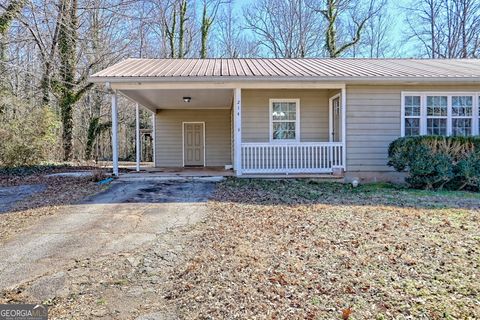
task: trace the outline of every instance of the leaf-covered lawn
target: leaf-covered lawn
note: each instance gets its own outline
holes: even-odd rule
[[[460,192],[430,192],[409,190],[389,185],[367,185],[354,189],[346,185],[300,180],[280,180],[276,181],[231,179],[220,185],[213,200],[209,204],[211,213],[203,228],[201,235],[193,240],[187,257],[189,262],[181,266],[168,284],[167,298],[177,306],[180,318],[227,319],[480,319],[480,194]]]

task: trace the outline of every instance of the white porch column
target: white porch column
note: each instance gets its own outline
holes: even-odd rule
[[[136,107],[136,170],[137,172],[140,171],[141,152],[140,135],[140,127],[139,110],[139,106],[137,102]]]
[[[156,164],[156,110],[155,110],[152,115],[152,136],[153,134],[152,148],[153,156],[152,154],[153,165],[155,168]]]
[[[117,100],[117,94],[115,90],[112,94],[111,106],[112,118],[112,153],[113,171],[113,175],[118,176],[119,172],[118,165],[118,140],[117,136],[118,132],[118,123]]]
[[[341,90],[341,105],[342,125],[342,145],[343,143],[342,152],[342,161],[344,170],[345,172],[347,167],[346,164],[346,144],[347,146],[346,139],[346,119],[347,107],[346,86],[343,86]]]
[[[234,167],[237,176],[242,175],[241,158],[241,142],[242,144],[241,137],[241,89],[237,87],[234,91],[234,149]]]

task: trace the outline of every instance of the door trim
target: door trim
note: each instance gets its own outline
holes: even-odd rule
[[[185,167],[185,124],[197,124],[199,123],[203,125],[203,154],[204,160],[203,167],[206,167],[206,146],[205,139],[206,141],[205,132],[205,122],[203,121],[190,122],[186,121],[188,122],[182,122],[182,166]]]
[[[340,105],[341,107],[341,94],[339,93],[329,98],[329,130],[328,134],[329,138],[329,142],[333,142],[334,138],[332,134],[333,128],[333,112],[334,114],[333,105],[333,101],[338,98],[339,98]]]

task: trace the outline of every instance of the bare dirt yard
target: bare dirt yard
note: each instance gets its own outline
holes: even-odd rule
[[[480,319],[480,194],[464,192],[435,192],[412,190],[381,184],[364,185],[354,189],[348,185],[304,180],[263,180],[229,179],[216,185],[189,182],[161,183],[138,187],[131,197],[127,195],[110,209],[119,213],[137,210],[138,220],[131,221],[131,228],[137,228],[138,222],[143,220],[145,229],[169,222],[169,227],[151,231],[149,240],[127,250],[106,251],[101,254],[83,255],[43,275],[1,291],[0,302],[43,302],[49,305],[51,319],[380,319]],[[187,223],[176,223],[174,218],[151,219],[173,205],[177,209],[168,211],[184,218],[196,212],[199,217]],[[82,235],[89,237],[100,231],[107,232],[113,226],[103,224]],[[127,243],[135,231],[124,230]],[[126,229],[127,223],[122,217],[122,227]],[[110,214],[111,210],[104,210],[102,214]]]

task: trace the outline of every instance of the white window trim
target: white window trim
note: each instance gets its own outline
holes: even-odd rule
[[[453,133],[453,120],[456,119],[471,119],[471,131],[472,135],[476,135],[473,133],[475,132],[474,125],[475,122],[474,119],[476,116],[478,119],[478,115],[475,115],[475,104],[476,102],[478,106],[478,100],[475,100],[475,96],[473,96],[472,99],[472,108],[471,112],[472,112],[471,116],[454,116],[453,113],[453,103],[451,108],[452,112],[451,118],[452,120],[452,135]],[[478,93],[477,96],[478,98]]]
[[[297,143],[300,142],[300,99],[269,99],[269,139],[270,143],[281,144]],[[296,102],[296,109],[295,132],[295,139],[279,139],[277,140],[273,139],[273,103],[277,103],[280,102]]]
[[[426,98],[428,96],[447,96],[447,136],[451,136],[452,132],[452,118],[467,118],[472,119],[472,135],[475,136],[480,134],[479,130],[480,116],[479,112],[480,92],[472,91],[401,91],[401,136],[405,137],[405,118],[410,118],[405,116],[405,96],[420,96],[421,100],[420,121],[420,135],[427,135],[427,118],[446,118],[444,117],[434,117],[436,116],[427,117]],[[452,117],[452,96],[473,96],[473,100],[472,117]]]
[[[420,116],[410,116],[406,117],[405,114],[405,96],[419,96],[416,94],[410,94],[402,92],[401,99],[401,137],[405,136],[405,118],[420,119],[419,122],[420,129],[420,134],[422,134],[423,120],[424,116],[423,113],[423,109],[422,107],[424,103],[424,97],[420,96]],[[425,119],[425,123],[426,125],[426,121]]]
[[[451,100],[452,102],[451,96],[442,92],[443,93],[433,94],[426,94],[425,97],[425,103],[424,107],[422,104],[421,108],[424,108],[425,112],[426,121],[425,134],[428,134],[428,119],[442,119],[446,120],[446,136],[450,136],[452,131],[451,120]],[[428,97],[446,97],[447,99],[447,114],[445,115],[433,115],[429,116],[428,113],[427,103]]]

